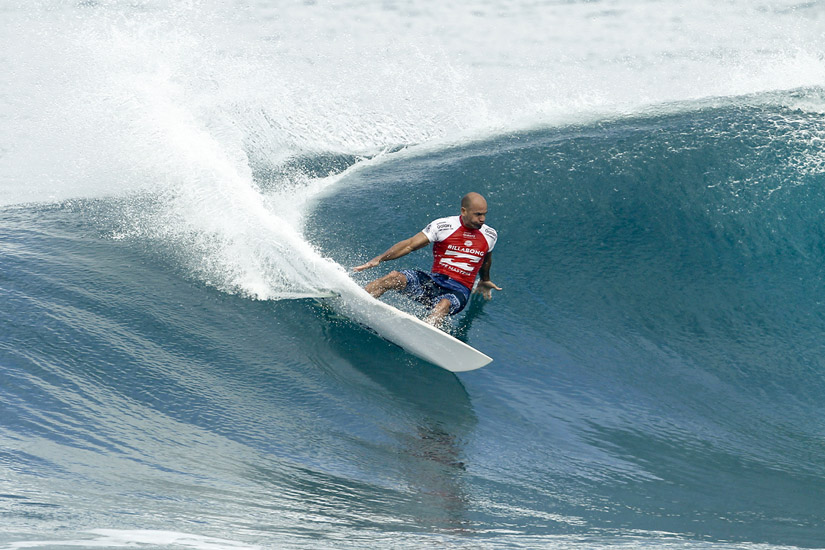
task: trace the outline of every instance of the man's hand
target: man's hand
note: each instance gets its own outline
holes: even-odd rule
[[[490,300],[492,297],[492,290],[502,291],[502,288],[498,286],[490,280],[480,280],[476,286],[474,293],[479,293],[483,295],[486,300]]]
[[[368,262],[359,266],[353,267],[354,272],[359,272],[368,269],[373,268],[379,265],[380,261],[377,257]]]

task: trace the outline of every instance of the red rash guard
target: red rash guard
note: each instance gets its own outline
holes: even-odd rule
[[[438,219],[432,222],[422,231],[433,244],[434,262],[431,272],[443,274],[457,281],[468,288],[472,288],[485,255],[493,250],[497,239],[497,234],[495,230],[485,224],[479,229],[468,229],[462,224],[460,216],[452,216]]]

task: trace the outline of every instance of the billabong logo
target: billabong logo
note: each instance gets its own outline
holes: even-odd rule
[[[464,244],[469,247],[473,245],[473,241],[469,240],[466,240]]]

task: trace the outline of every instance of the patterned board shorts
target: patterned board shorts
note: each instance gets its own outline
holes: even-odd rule
[[[433,307],[441,300],[447,298],[451,303],[449,314],[454,315],[460,312],[467,304],[471,291],[459,283],[442,274],[429,273],[416,269],[399,271],[407,278],[407,286],[399,292],[429,307]]]

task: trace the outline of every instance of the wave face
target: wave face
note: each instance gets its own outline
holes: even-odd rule
[[[415,156],[359,173],[324,200],[309,222],[314,240],[343,264],[366,242],[380,251],[442,212],[454,212],[462,190],[470,187],[486,194],[491,205],[488,221],[500,231],[500,245],[494,254],[493,279],[506,289],[491,304],[477,305],[456,327],[497,360],[484,374],[485,401],[499,402],[488,418],[498,451],[510,455],[496,467],[501,480],[521,479],[532,491],[547,492],[531,502],[582,498],[588,504],[566,513],[606,527],[617,524],[657,531],[709,535],[714,538],[818,545],[818,520],[807,514],[822,501],[822,461],[810,455],[817,443],[824,370],[819,351],[825,321],[818,289],[823,256],[821,151],[811,148],[811,138],[823,131],[821,115],[777,106],[773,97],[727,105],[699,106],[688,111],[507,135],[463,147]],[[414,266],[427,270],[430,258],[421,253]]]
[[[27,3],[3,8],[1,43],[0,68],[15,77],[0,83],[0,543],[9,548],[80,546],[188,548],[776,548],[821,546],[825,487],[821,418],[825,373],[821,350],[824,186],[822,8],[793,2],[672,5],[629,2],[490,3],[470,9],[421,0],[411,3],[306,3],[292,6],[92,2],[72,4]],[[412,357],[348,320],[341,305],[294,298],[321,289],[352,287],[395,267],[430,267],[425,250],[350,279],[346,270],[456,209],[469,189],[485,194],[498,235],[492,279],[504,288],[491,302],[473,301],[449,329],[494,358],[492,365],[458,377]]]

